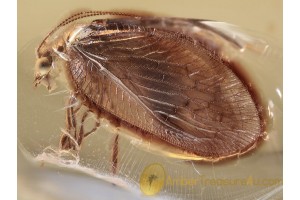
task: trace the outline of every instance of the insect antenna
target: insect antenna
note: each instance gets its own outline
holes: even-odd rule
[[[48,34],[42,41],[37,49],[37,55],[39,59],[41,57],[41,53],[40,50],[45,44],[47,39],[51,36],[60,28],[64,26],[77,20],[89,17],[105,15],[125,16],[128,17],[141,17],[139,16],[134,14],[130,14],[121,12],[100,11],[84,11],[77,13],[69,17],[64,20],[58,25],[50,32]]]

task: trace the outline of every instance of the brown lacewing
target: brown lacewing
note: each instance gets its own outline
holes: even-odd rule
[[[150,141],[159,141],[196,157],[200,160],[214,161],[242,154],[254,148],[263,135],[264,128],[261,110],[252,87],[238,72],[233,63],[226,59],[218,50],[218,39],[211,37],[218,32],[209,28],[200,20],[173,18],[149,17],[142,17],[129,14],[113,12],[89,11],[75,14],[60,23],[42,42],[37,50],[37,57],[35,77],[35,85],[45,84],[49,91],[53,89],[55,76],[63,69],[66,75],[72,94],[68,103],[66,129],[72,136],[64,135],[61,140],[61,146],[66,149],[75,148],[74,143],[80,146],[83,138],[95,131],[100,124],[96,123],[95,128],[88,132],[84,131],[82,126],[88,113],[83,114],[80,126],[76,121],[75,113],[83,105],[100,118],[108,119],[114,126],[126,128]],[[116,169],[118,149],[118,136],[114,139],[113,158],[113,164]],[[106,19],[96,19],[79,23],[80,20],[102,15],[111,15]],[[81,102],[79,106],[71,106],[77,101]],[[236,41],[232,40],[235,45],[239,45]],[[220,36],[226,39],[226,35]]]

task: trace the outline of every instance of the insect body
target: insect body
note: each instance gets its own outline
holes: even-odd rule
[[[214,161],[240,154],[246,152],[252,148],[262,136],[263,128],[260,109],[246,81],[240,78],[231,64],[218,55],[216,49],[199,34],[193,32],[191,27],[196,26],[192,20],[166,18],[136,17],[119,13],[110,13],[114,15],[126,15],[120,18],[112,19],[100,19],[90,22],[71,26],[63,35],[52,40],[47,37],[37,50],[37,57],[35,84],[43,83],[51,90],[58,68],[64,68],[72,93],[72,97],[77,99],[99,118],[106,118],[116,126],[121,126],[131,130],[143,136],[147,139],[155,139],[172,146],[196,157],[200,160]],[[60,28],[73,21],[92,15],[102,15],[107,13],[92,11],[80,13],[69,18],[60,24],[55,30]],[[69,108],[67,112],[67,128],[71,130],[74,112],[77,108]],[[95,130],[99,123],[97,123],[94,130],[86,133],[81,129],[75,138],[79,146],[83,138]],[[72,143],[65,136],[62,140],[62,148],[72,148]],[[60,66],[51,67],[56,60],[64,60]],[[73,104],[71,99],[68,104]],[[182,26],[177,27],[182,22]]]

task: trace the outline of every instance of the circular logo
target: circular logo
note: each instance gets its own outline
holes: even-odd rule
[[[142,192],[146,195],[151,196],[149,195],[154,195],[160,192],[163,186],[164,186],[165,178],[165,171],[162,165],[156,163],[148,166],[144,169],[140,177],[140,188]]]

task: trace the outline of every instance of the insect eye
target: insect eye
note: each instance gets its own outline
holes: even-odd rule
[[[52,66],[51,65],[51,64],[47,59],[46,61],[42,61],[39,66],[40,69],[47,69]]]
[[[40,64],[40,68],[46,68],[50,67],[50,63],[46,61],[47,62],[43,62]]]
[[[36,69],[38,72],[44,74],[42,73],[47,73],[49,70],[52,64],[52,60],[51,57],[42,57],[38,59],[36,63]]]

